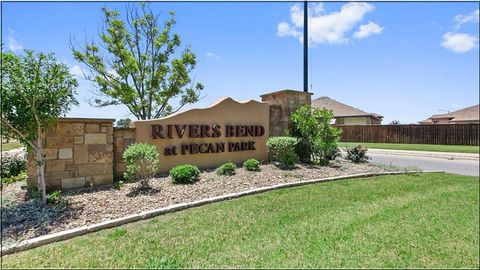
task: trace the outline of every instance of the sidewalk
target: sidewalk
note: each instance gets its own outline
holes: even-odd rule
[[[454,160],[479,160],[480,154],[464,153],[440,152],[419,151],[403,150],[399,150],[377,149],[369,148],[367,153],[376,154],[394,155],[409,156],[414,156],[427,157],[447,159]]]

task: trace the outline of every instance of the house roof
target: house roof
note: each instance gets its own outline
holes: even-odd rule
[[[476,105],[472,106],[452,112],[444,114],[436,114],[425,120],[418,122],[421,123],[432,123],[432,120],[444,119],[448,119],[451,122],[475,121],[480,121],[480,104]]]
[[[322,97],[312,100],[312,106],[318,108],[324,108],[329,109],[333,111],[334,117],[348,117],[365,116],[369,116],[377,118],[384,118],[380,114],[370,113],[364,111],[345,104],[329,98],[330,97],[323,96]]]

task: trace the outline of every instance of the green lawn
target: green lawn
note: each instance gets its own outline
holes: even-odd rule
[[[22,144],[18,142],[13,140],[8,143],[2,143],[1,146],[1,150],[4,151],[12,150],[18,148],[22,147],[23,146]]]
[[[336,267],[401,268],[424,267],[432,268],[479,267],[479,178],[440,173],[388,176],[323,183],[274,191],[194,208],[106,230],[3,257],[3,267],[92,268],[100,267],[117,268],[141,267],[164,268],[185,267],[189,268],[222,267],[318,267],[327,268]]]
[[[479,153],[480,147],[478,146],[451,145],[443,145],[421,144],[404,144],[382,143],[361,143],[368,148],[377,149],[407,150],[423,151],[442,152],[446,152],[469,153]],[[360,143],[355,143],[346,142],[342,142],[338,145],[341,147],[345,147],[360,144]]]

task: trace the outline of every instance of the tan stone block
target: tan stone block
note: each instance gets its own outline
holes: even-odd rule
[[[73,158],[73,153],[72,148],[61,148],[63,149],[59,149],[59,159],[69,159]]]
[[[63,160],[47,160],[46,163],[46,172],[53,172],[64,171],[65,169],[65,161]]]
[[[104,152],[95,152],[93,153],[89,153],[89,163],[109,163],[113,162],[113,154],[112,152],[108,153]]]
[[[113,135],[113,127],[109,126],[111,127],[106,127],[106,130],[107,136],[112,135]]]
[[[75,145],[74,148],[74,164],[83,164],[88,163],[88,146],[86,145]]]
[[[83,144],[84,142],[84,137],[82,136],[75,136],[74,139],[74,144]]]
[[[106,134],[100,133],[88,133],[90,134],[85,134],[85,144],[106,144],[107,142],[106,138]]]
[[[57,157],[58,149],[52,148],[45,148],[44,150],[43,148],[43,153],[45,161],[46,160],[57,159]]]
[[[108,135],[107,133],[107,144],[112,144],[113,142],[113,136],[112,135]]]
[[[57,129],[56,131],[58,135],[63,135],[63,136],[67,135],[70,136],[79,135],[83,135],[85,132],[85,127],[84,123],[68,123],[58,122],[57,125]]]
[[[105,151],[108,152],[113,152],[113,145],[111,144],[107,144],[105,147]]]
[[[46,133],[47,137],[51,137],[56,135],[56,130],[55,126],[50,126],[49,128],[48,126]]]
[[[123,137],[127,139],[127,138],[130,139],[134,138],[135,137],[135,133],[131,131],[125,131]]]
[[[106,145],[104,144],[90,144],[89,146],[88,144],[88,149],[89,153],[105,152]]]
[[[81,176],[91,176],[109,174],[111,171],[111,169],[109,173],[109,168],[107,164],[103,163],[99,163],[95,164],[86,164],[78,165],[78,175]]]
[[[119,150],[122,149],[123,149],[123,138],[121,137],[117,138],[116,138],[114,142],[114,145],[115,149]]]
[[[73,137],[47,137],[46,142],[46,147],[49,148],[67,148],[72,147],[73,143]]]
[[[55,172],[49,172],[45,174],[45,177],[51,179],[58,179],[65,178],[69,177],[69,172],[67,171],[59,171]]]
[[[77,177],[77,171],[75,170],[69,170],[68,173],[68,177],[72,178]]]
[[[106,127],[101,127],[100,130],[100,132],[105,133],[106,133],[107,129]]]
[[[107,175],[99,175],[93,176],[93,177],[92,181],[94,185],[112,184],[113,182],[113,175],[109,174]]]
[[[88,123],[85,125],[85,129],[86,133],[96,133],[100,132],[100,125],[95,123]]]
[[[73,188],[81,187],[85,186],[85,177],[78,177],[74,178],[69,178],[61,179],[61,184],[62,188],[66,189]]]
[[[77,166],[73,164],[68,164],[70,165],[66,165],[66,169],[70,171],[72,170],[76,170],[77,168]]]

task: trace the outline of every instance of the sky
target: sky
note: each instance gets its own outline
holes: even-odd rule
[[[315,98],[325,96],[366,111],[384,116],[384,125],[396,119],[402,123],[416,123],[434,114],[457,110],[479,103],[479,4],[474,2],[354,2],[316,2],[309,5],[309,72],[310,90]],[[202,99],[191,107],[206,107],[222,97],[228,96],[237,100],[260,99],[261,94],[286,89],[303,90],[303,4],[292,2],[217,2],[189,2],[165,3],[150,3],[150,7],[164,19],[169,11],[175,11],[177,23],[173,30],[181,36],[181,49],[189,46],[196,55],[198,64],[190,76],[205,86]],[[70,39],[82,43],[86,40],[98,41],[98,34],[102,27],[102,6],[124,13],[127,3],[91,2],[2,2],[1,37],[6,49],[21,54],[23,49],[33,49],[40,52],[53,52],[59,61],[64,62],[79,79],[78,98],[80,104],[67,115],[72,117],[129,118],[135,119],[124,106],[92,108],[87,101],[94,96],[95,85],[83,79],[82,71],[88,70],[74,60],[69,44]]]

